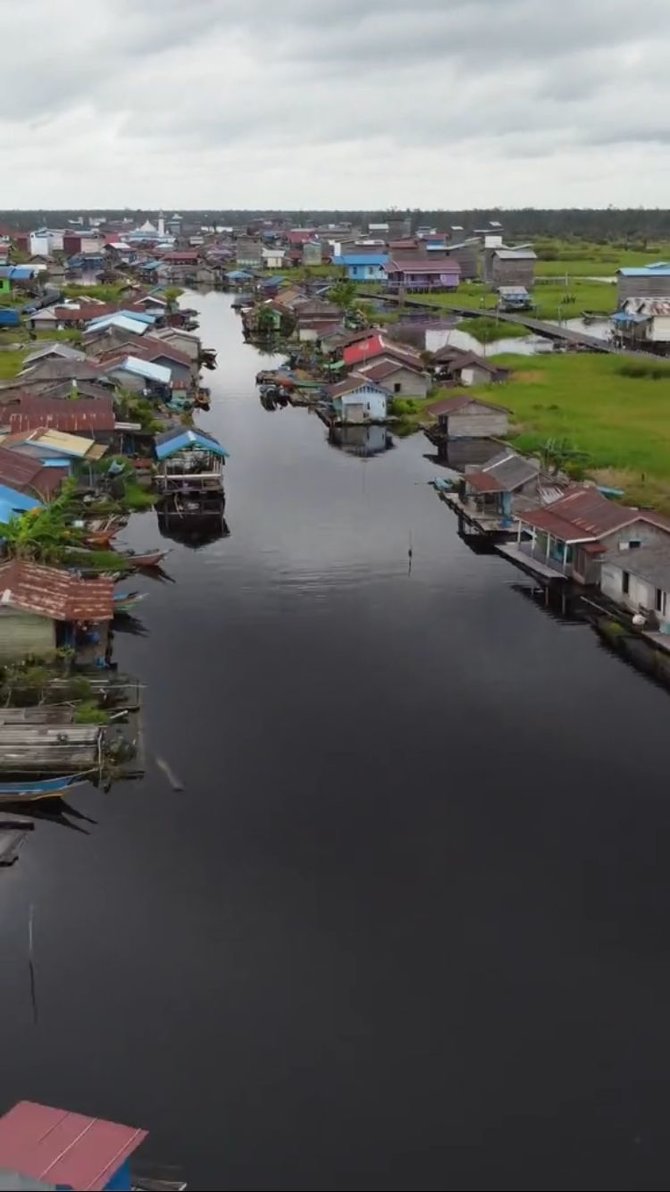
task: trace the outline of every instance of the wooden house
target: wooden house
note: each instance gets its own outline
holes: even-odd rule
[[[540,462],[519,455],[510,448],[505,448],[481,467],[467,469],[459,487],[459,493],[462,509],[490,530],[512,530],[515,499],[525,496],[537,497],[540,474]]]
[[[670,262],[658,262],[650,265],[624,267],[617,270],[617,299],[620,306],[627,298],[653,299],[670,299]]]
[[[615,330],[623,343],[632,348],[642,349],[664,355],[670,352],[670,298],[627,298],[612,319]]]
[[[628,507],[607,499],[594,486],[574,485],[558,499],[545,506],[535,506],[517,513],[518,523],[517,561],[526,561],[542,575],[571,579],[581,584],[590,585],[600,583],[602,560],[611,552],[631,552],[630,556],[641,547],[667,545],[670,540],[670,522],[660,514]],[[530,535],[530,541],[521,541],[524,532]]]
[[[66,571],[22,560],[15,559],[0,565],[0,659],[5,660],[33,655],[43,656],[62,646],[91,650],[96,657],[104,657],[109,626],[114,614],[113,582],[106,579],[83,580]]]
[[[534,274],[537,255],[530,245],[511,247],[502,245],[492,248],[485,248],[483,256],[484,281],[496,289],[502,286],[524,287],[527,291],[533,288],[535,279]]]
[[[399,356],[391,357],[387,356],[366,361],[358,366],[358,371],[375,383],[380,385],[394,395],[425,398],[430,387],[430,377],[420,366]]]
[[[509,431],[509,410],[503,406],[464,394],[458,394],[450,398],[444,399],[431,405],[429,409],[430,414],[437,419],[440,434],[445,439],[466,439],[477,438],[488,439],[504,437]]]
[[[330,388],[329,393],[334,412],[334,420],[336,424],[384,423],[387,417],[388,395],[387,390],[368,379],[365,375],[353,372],[346,379]]]
[[[223,493],[223,469],[228,453],[214,437],[203,431],[179,426],[156,436],[155,451],[157,462],[156,487],[163,496],[180,495],[194,496]]]
[[[401,291],[410,292],[438,292],[454,290],[458,288],[461,276],[461,268],[458,260],[446,258],[435,260],[427,256],[398,260],[390,259],[387,266],[388,290],[396,294]]]

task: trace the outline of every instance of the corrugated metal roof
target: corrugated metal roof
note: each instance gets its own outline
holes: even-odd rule
[[[525,458],[510,450],[506,450],[487,463],[484,467],[466,472],[465,477],[466,484],[481,493],[511,492],[520,487],[539,475],[539,464],[533,460]]]
[[[0,483],[0,501],[5,507],[10,509],[14,512],[23,513],[42,507],[42,502],[35,498],[18,490],[11,486]]]
[[[389,260],[388,254],[344,254],[333,259],[333,264],[339,266],[376,266],[385,267]]]
[[[511,412],[506,407],[490,402],[485,402],[473,396],[464,394],[452,397],[430,405],[428,409],[431,414],[435,416],[448,415],[457,413],[471,405],[475,405],[481,409],[507,413]]]
[[[341,397],[357,391],[363,388],[379,393],[385,397],[389,396],[386,389],[376,383],[366,375],[352,372],[347,378],[330,387],[329,392],[331,398]]]
[[[522,522],[549,533],[566,542],[595,541],[633,522],[640,520],[670,530],[670,523],[661,515],[651,511],[634,509],[606,499],[595,487],[576,486],[550,505],[548,509],[533,509],[519,515]]]
[[[88,322],[86,329],[86,333],[94,333],[112,327],[117,327],[122,330],[137,335],[144,335],[149,329],[149,325],[142,321],[124,314],[113,314]]]
[[[537,260],[537,255],[533,249],[526,249],[498,248],[493,251],[495,256],[502,260]]]
[[[186,448],[197,446],[210,451],[222,458],[228,457],[229,454],[216,439],[205,432],[193,429],[175,428],[155,437],[155,450],[157,458],[161,460],[169,457]]]
[[[17,1104],[0,1119],[0,1163],[32,1178],[91,1192],[100,1192],[147,1136],[147,1131],[25,1101]]]
[[[101,578],[90,580],[79,579],[66,571],[21,560],[15,559],[0,565],[0,604],[60,621],[105,621],[113,619],[113,581]],[[0,1162],[18,1164],[2,1152],[2,1132],[4,1118],[0,1120]],[[43,1174],[27,1170],[26,1174]]]
[[[398,261],[390,259],[387,270],[388,273],[406,273],[438,275],[443,273],[460,276],[461,268],[458,261],[448,257],[438,260],[432,260],[425,258],[418,257]]]
[[[115,368],[120,368],[132,374],[157,383],[165,385],[169,385],[171,378],[171,373],[169,368],[154,364],[149,361],[131,355],[124,358],[120,365],[116,365]]]
[[[20,397],[18,410],[10,410],[9,425],[11,433],[18,433],[45,428],[76,435],[81,432],[113,432],[115,424],[114,406],[112,397],[89,399],[83,398],[61,399],[24,394]]]
[[[23,445],[29,445],[38,450],[45,450],[66,456],[77,458],[98,458],[107,451],[105,446],[97,444],[91,439],[50,428],[40,428],[33,431],[15,433],[21,436]]]
[[[21,492],[30,489],[42,498],[49,499],[53,497],[61,485],[62,477],[56,469],[45,468],[41,461],[0,446],[0,483]]]
[[[643,321],[658,316],[665,317],[670,316],[670,299],[647,297],[628,298],[624,303],[621,311],[617,312],[616,319],[622,314],[632,321]]]
[[[670,276],[670,263],[660,262],[652,265],[640,266],[622,267],[617,272],[621,275],[627,277],[641,277]]]

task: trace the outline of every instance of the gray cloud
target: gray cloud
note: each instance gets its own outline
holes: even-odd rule
[[[193,0],[88,0],[84,21],[80,0],[21,0],[3,31],[4,84],[0,128],[5,203],[29,206],[46,203],[205,206],[339,206],[608,203],[670,205],[666,168],[656,159],[670,136],[661,116],[670,99],[666,65],[670,32],[668,0],[645,0],[644,22],[632,21],[629,0],[587,6],[582,0],[371,0]]]

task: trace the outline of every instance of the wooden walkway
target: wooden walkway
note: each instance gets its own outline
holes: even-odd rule
[[[496,549],[498,554],[502,555],[522,570],[542,581],[553,582],[565,582],[568,578],[555,568],[549,566],[534,557],[514,544],[497,544]]]
[[[613,354],[632,359],[646,358],[658,362],[659,356],[653,353],[641,351],[633,351],[617,347],[599,337],[535,318],[531,315],[504,313],[493,310],[454,305],[447,308],[442,305],[432,305],[428,302],[422,302],[415,299],[405,298],[403,305],[432,312],[438,312],[443,317],[447,310],[458,316],[470,318],[494,318],[498,322],[520,325],[541,336],[563,342],[574,347],[583,347],[589,350],[607,354]],[[361,297],[379,300],[381,298],[386,302],[399,303],[399,296],[361,291]]]

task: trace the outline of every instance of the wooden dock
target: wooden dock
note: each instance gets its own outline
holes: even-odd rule
[[[21,723],[17,724],[0,724],[0,772],[25,775],[65,775],[100,770],[103,747],[103,728],[98,725],[41,725]]]
[[[505,518],[499,515],[489,515],[477,512],[469,508],[455,492],[449,492],[439,491],[439,497],[458,516],[459,532],[464,535],[470,534],[481,537],[490,541],[495,541],[501,538],[509,538],[517,535],[517,528],[511,521],[509,517]]]
[[[486,309],[457,305],[446,307],[442,305],[435,305],[406,297],[402,304],[415,309],[420,308],[428,312],[438,312],[443,318],[446,312],[450,312],[457,316],[468,318],[488,318],[503,323],[520,325],[541,336],[562,342],[575,348],[582,347],[595,352],[618,355],[632,359],[649,359],[658,362],[659,357],[653,353],[621,348],[599,337],[536,318],[531,315],[498,312],[494,309]],[[361,297],[399,304],[400,300],[398,296],[384,293],[361,292]],[[504,338],[503,331],[500,338]]]
[[[544,584],[563,583],[569,582],[567,576],[532,556],[515,544],[509,543],[507,544],[498,544],[496,548],[498,554],[506,558],[527,574]]]

